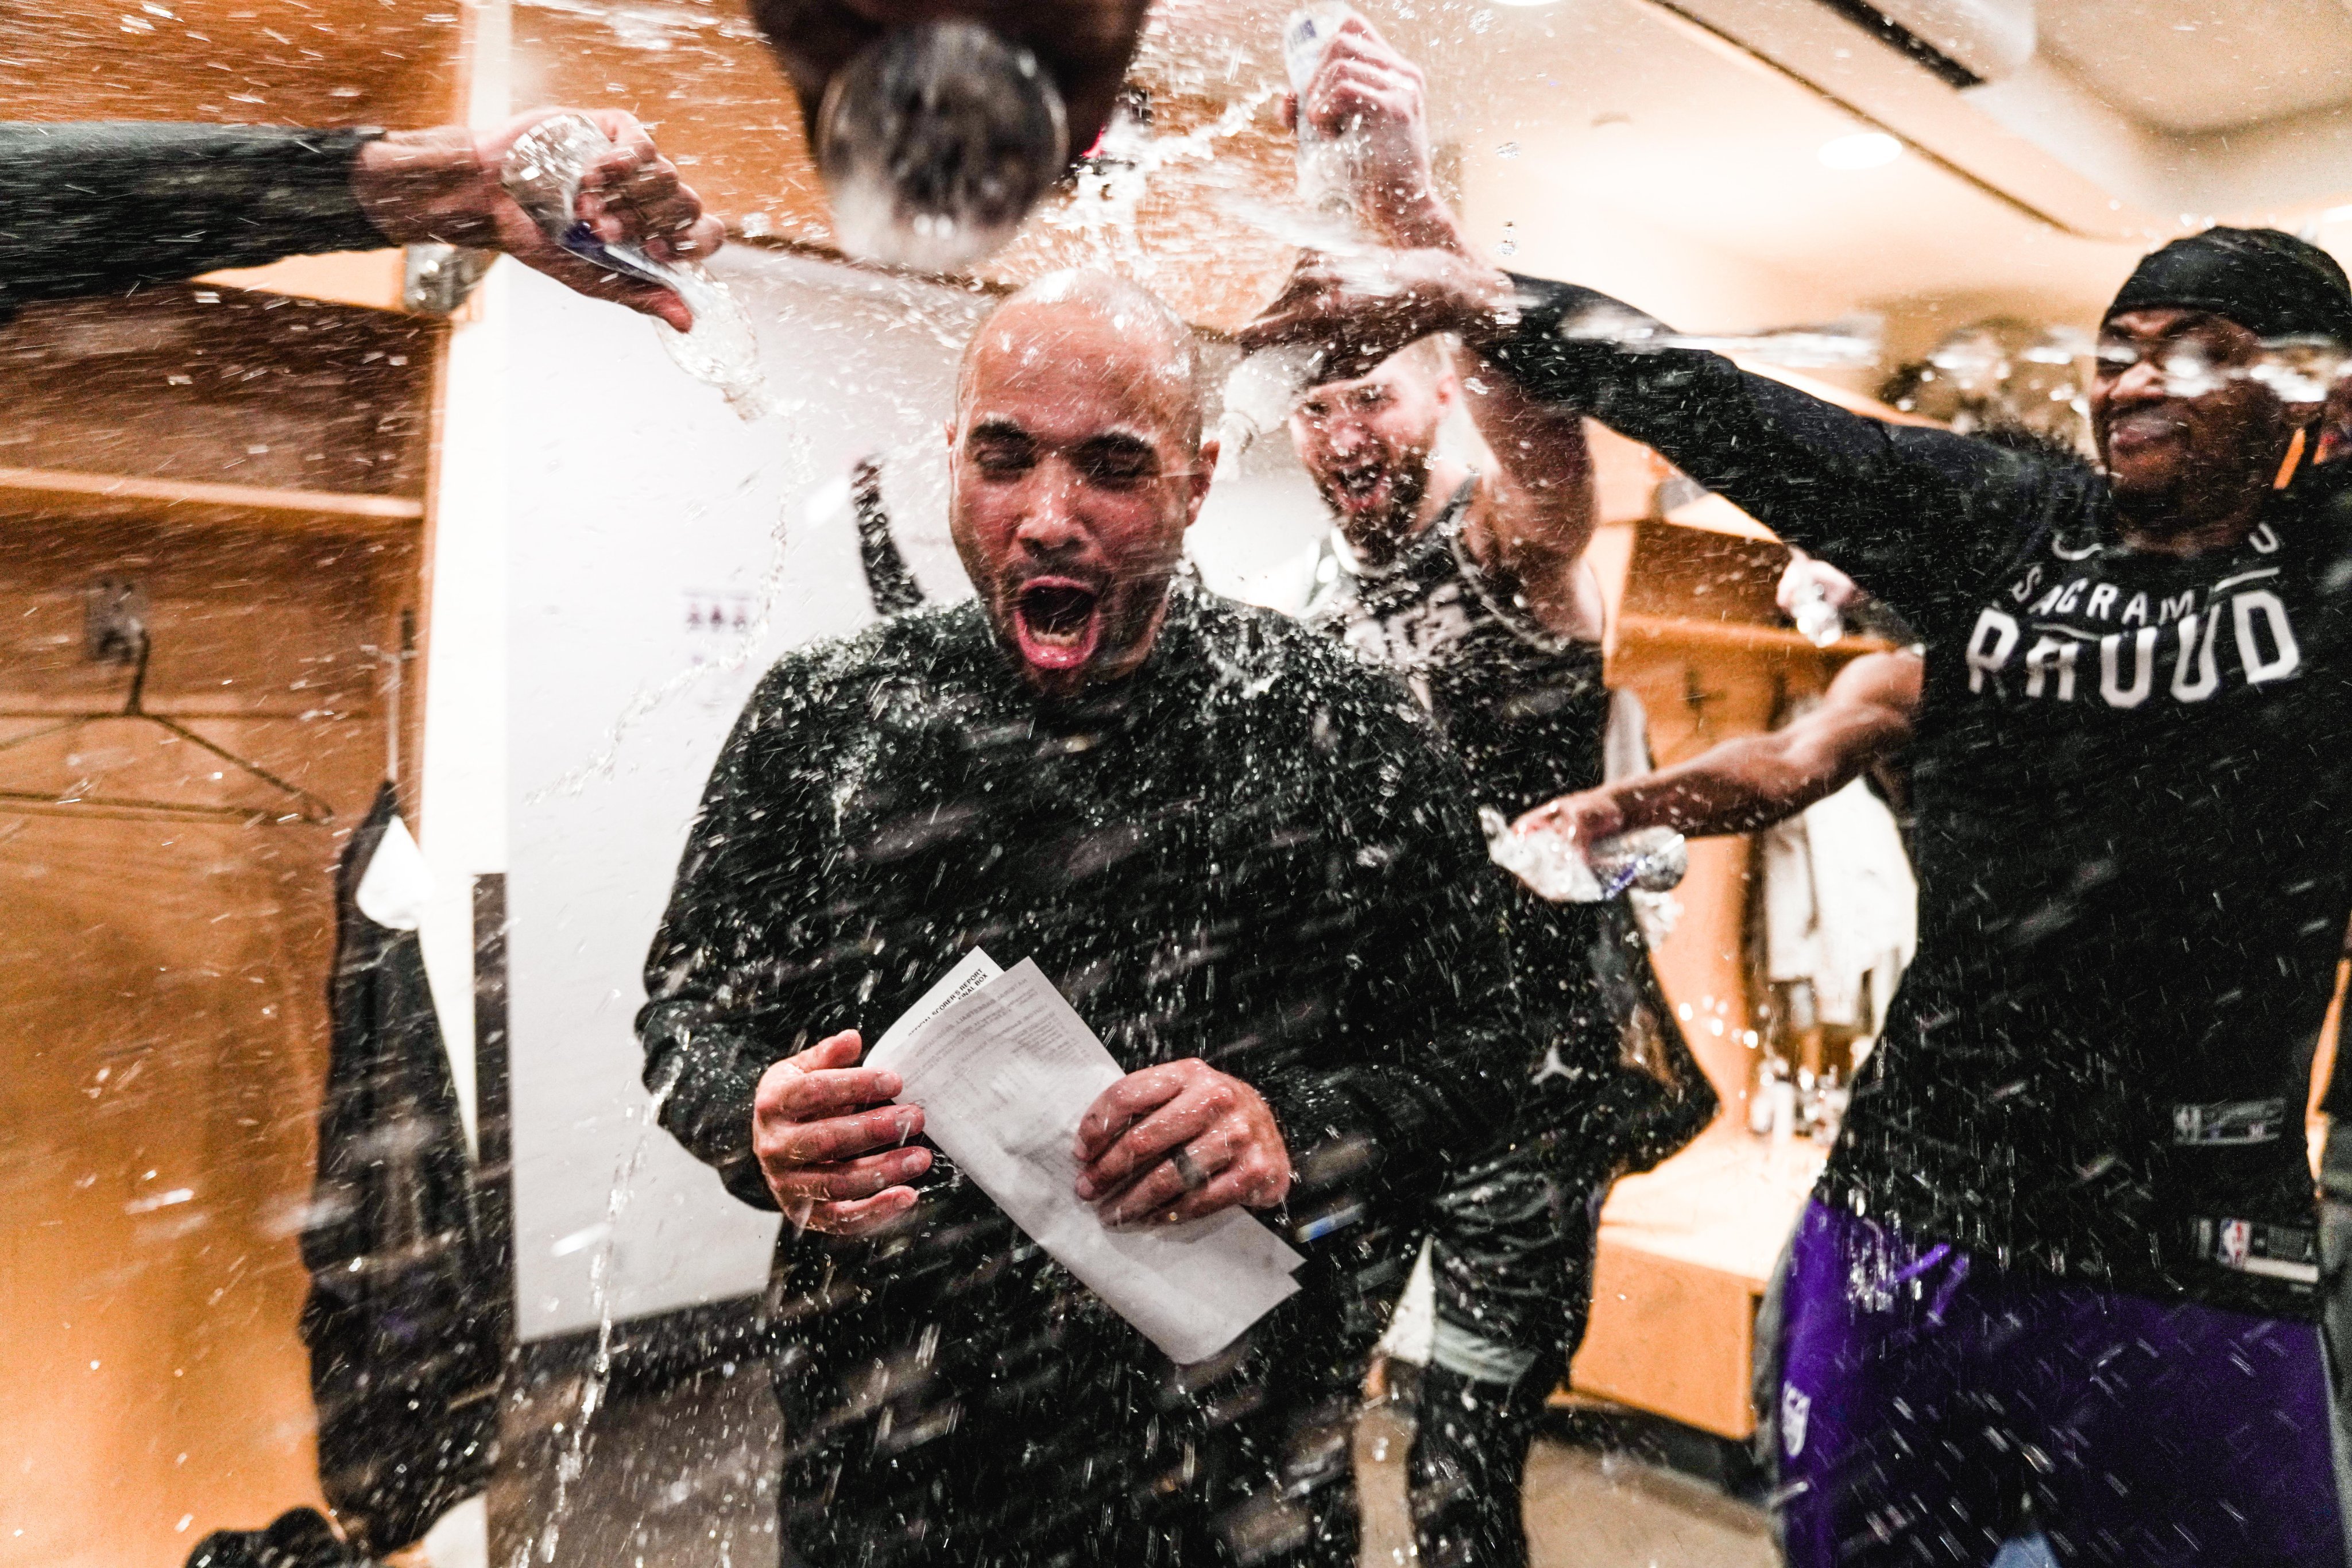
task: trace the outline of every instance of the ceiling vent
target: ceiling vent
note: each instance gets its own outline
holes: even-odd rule
[[[1885,41],[1956,88],[1969,88],[2004,79],[2023,68],[2033,56],[2036,46],[2034,0],[1822,0],[1822,4]]]

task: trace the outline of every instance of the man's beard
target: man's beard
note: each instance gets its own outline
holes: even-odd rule
[[[1327,486],[1324,497],[1337,517],[1342,534],[1357,550],[1376,555],[1390,553],[1412,535],[1428,486],[1429,458],[1424,452],[1381,472],[1388,482],[1389,495],[1377,511],[1359,511],[1349,508],[1341,498],[1345,492]]]

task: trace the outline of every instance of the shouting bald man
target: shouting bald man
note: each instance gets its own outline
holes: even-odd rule
[[[1508,1109],[1517,1033],[1509,965],[1465,780],[1401,688],[1287,619],[1216,599],[1178,576],[1181,542],[1210,485],[1196,353],[1188,329],[1149,293],[1096,275],[1062,275],[1016,294],[982,324],[967,351],[951,425],[951,528],[978,599],[912,613],[783,659],[758,688],[713,773],[650,964],[641,1030],[663,1123],[747,1202],[785,1212],[775,1278],[787,1539],[811,1563],[1353,1563],[1356,1546],[1346,1422],[1365,1354],[1406,1265],[1407,1213]],[[932,1145],[893,1073],[858,1065],[864,1047],[974,945],[1008,963],[1033,956],[1128,1070],[1071,1132],[1081,1165],[1076,1192],[1110,1224],[1161,1223],[1248,1207],[1306,1254],[1299,1292],[1212,1362],[1177,1367],[1034,1245]]]

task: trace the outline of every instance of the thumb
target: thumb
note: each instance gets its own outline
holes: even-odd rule
[[[862,1036],[857,1030],[852,1030],[835,1033],[788,1059],[796,1067],[804,1071],[845,1068],[856,1065],[863,1051]]]

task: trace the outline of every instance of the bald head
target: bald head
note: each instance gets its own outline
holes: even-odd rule
[[[1098,273],[1058,273],[1008,298],[977,329],[963,356],[950,437],[950,530],[981,602],[1018,672],[1039,694],[1056,698],[1138,670],[1155,642],[1186,530],[1206,497],[1217,446],[1203,438],[1199,356],[1190,329],[1155,297],[1134,284]]]
[[[1206,378],[1198,341],[1191,328],[1156,294],[1128,278],[1096,269],[1071,269],[1046,275],[1003,299],[987,313],[967,343],[961,363],[957,398],[960,422],[969,407],[976,368],[984,357],[1052,359],[1078,350],[1105,361],[1100,368],[1128,381],[1139,397],[1165,413],[1172,430],[1190,450],[1199,449],[1207,402]]]

